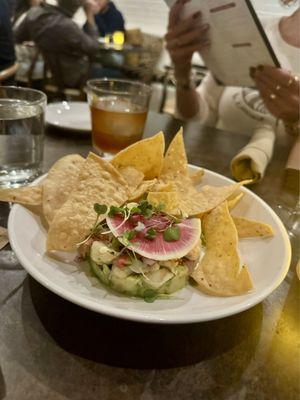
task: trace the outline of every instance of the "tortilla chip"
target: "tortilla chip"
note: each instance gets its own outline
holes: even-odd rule
[[[81,169],[77,185],[72,192],[67,200],[57,212],[54,217],[49,229],[47,241],[47,251],[55,250],[68,252],[72,252],[76,251],[76,245],[88,235],[95,221],[96,217],[93,206],[97,202],[109,206],[114,205],[118,206],[124,203],[128,199],[129,193],[129,189],[125,180],[111,164],[90,152],[87,158]]]
[[[163,211],[168,213],[171,214],[177,214],[178,204],[178,193],[176,192],[150,192],[147,197],[147,200],[153,205],[163,204],[164,206]]]
[[[8,232],[7,229],[0,226],[0,250],[6,246],[9,242],[8,236]]]
[[[261,237],[271,237],[275,235],[271,226],[267,224],[262,222],[249,219],[242,217],[235,217],[234,215],[233,220],[234,222],[238,233],[238,237],[240,238]]]
[[[204,174],[204,168],[203,170],[202,168],[197,171],[189,175],[191,180],[192,184],[196,186],[200,183]]]
[[[119,152],[111,161],[112,165],[117,168],[126,167],[130,166],[135,168],[139,171],[142,172],[147,180],[155,178],[159,176],[161,172],[163,161],[163,157],[165,145],[164,136],[163,131],[154,136],[137,142],[133,144],[125,149]]]
[[[0,201],[17,203],[24,205],[40,205],[42,202],[42,186],[30,186],[26,187],[23,187],[11,189],[0,189]]]
[[[170,192],[175,190],[175,187],[172,181],[166,182],[166,183],[160,180],[159,180],[151,187],[151,191],[156,192]]]
[[[206,252],[199,264],[192,274],[193,279],[197,282],[199,289],[209,294],[219,296],[231,296],[244,294],[253,288],[251,279],[247,266],[240,267],[241,264],[237,248],[238,244],[238,238],[236,229],[232,218],[229,213],[227,203],[223,202],[209,213],[204,216],[202,225],[206,243]]]
[[[242,185],[249,183],[249,181],[244,181],[230,185],[218,187],[206,185],[200,191],[195,193],[189,188],[189,194],[182,192],[179,199],[179,208],[183,214],[191,215],[200,216],[210,211],[225,201],[229,197],[235,193]]]
[[[155,179],[151,180],[149,180],[143,181],[135,191],[131,193],[129,200],[130,201],[134,201],[140,199],[146,192],[151,191],[157,180]]]
[[[123,167],[117,170],[119,171],[119,172],[123,177],[127,183],[131,192],[134,192],[137,188],[142,182],[144,178],[144,174],[133,167],[129,166],[127,167]]]
[[[232,210],[239,202],[244,195],[244,193],[240,193],[236,195],[231,198],[229,197],[227,200],[227,202],[229,210]]]
[[[76,185],[79,175],[80,170],[85,161],[85,159],[79,155],[75,154],[70,154],[56,161],[49,171],[47,176],[43,182],[43,211],[46,221],[50,224],[53,219],[56,212],[64,203]]]
[[[162,176],[167,175],[173,175],[179,173],[187,173],[187,169],[188,163],[184,145],[183,134],[183,130],[181,127],[170,144],[164,158],[163,163],[161,174]]]

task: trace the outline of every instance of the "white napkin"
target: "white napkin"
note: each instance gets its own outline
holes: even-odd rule
[[[266,168],[272,157],[275,139],[275,131],[271,126],[265,125],[257,128],[248,144],[231,160],[231,171],[234,178],[238,181],[246,179],[253,179],[255,183],[263,178]]]

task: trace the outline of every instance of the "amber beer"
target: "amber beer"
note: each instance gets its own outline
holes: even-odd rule
[[[90,106],[92,125],[92,138],[94,148],[100,152],[111,153],[116,153],[133,143],[141,139],[147,115],[147,108],[132,103],[129,99],[113,96],[107,96],[93,101]]]

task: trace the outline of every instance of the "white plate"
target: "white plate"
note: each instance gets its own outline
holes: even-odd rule
[[[89,108],[88,103],[84,102],[70,102],[64,101],[62,102],[54,103],[50,103],[46,108],[46,122],[50,125],[65,129],[76,131],[91,131],[91,125],[90,112]]]
[[[254,282],[254,290],[250,293],[245,295],[225,298],[206,295],[196,289],[189,286],[174,294],[168,299],[161,299],[149,304],[140,299],[129,298],[107,291],[96,278],[90,276],[77,265],[70,265],[50,258],[44,254],[46,233],[40,222],[39,218],[20,205],[14,205],[9,216],[8,228],[10,243],[17,257],[29,274],[47,288],[62,297],[74,303],[97,312],[121,318],[152,323],[187,323],[211,320],[228,316],[245,310],[260,302],[274,290],[283,280],[288,270],[291,256],[291,249],[287,233],[282,223],[275,213],[264,201],[247,189],[243,188],[245,194],[241,201],[234,210],[235,214],[263,221],[273,226],[275,237],[264,239],[254,238],[241,240],[239,246],[243,261],[249,266]],[[206,170],[202,183],[220,186],[230,184],[231,180],[213,172]],[[199,168],[191,166],[191,171],[195,171]]]

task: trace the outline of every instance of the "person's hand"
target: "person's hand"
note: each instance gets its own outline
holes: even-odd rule
[[[99,13],[101,9],[101,8],[97,0],[84,0],[83,6],[87,16],[93,16]]]
[[[166,47],[170,54],[170,56],[174,65],[176,78],[185,78],[190,75],[192,57],[194,52],[201,51],[209,46],[209,42],[207,34],[209,28],[208,24],[201,24],[201,13],[197,12],[184,20],[179,19],[181,14],[182,14],[184,6],[189,0],[178,0],[170,10],[169,17],[168,31],[165,37],[166,43]]]
[[[266,106],[275,117],[279,118],[288,123],[293,123],[299,121],[300,84],[299,79],[288,72],[282,69],[269,66],[260,66],[257,68],[252,68],[250,74],[254,80],[262,98]]]

